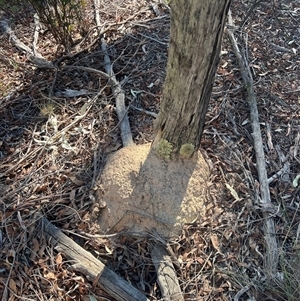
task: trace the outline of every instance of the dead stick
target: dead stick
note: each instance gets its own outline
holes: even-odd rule
[[[0,20],[0,28],[3,32],[9,36],[9,39],[17,48],[26,53],[26,54],[31,61],[33,63],[37,65],[38,67],[43,68],[53,68],[53,65],[44,58],[43,58],[41,54],[32,50],[18,39],[17,37],[9,26],[7,21],[6,20],[2,20],[1,22]]]
[[[120,125],[121,137],[124,147],[134,144],[133,140],[126,108],[125,105],[125,94],[120,84],[117,80],[115,76],[109,56],[107,50],[106,44],[104,39],[102,36],[101,41],[101,48],[103,52],[104,56],[105,71],[109,76],[109,81],[111,85],[112,92],[116,102],[116,111],[119,121]],[[100,4],[98,0],[94,0],[95,10],[95,16],[96,22],[98,27],[100,27],[100,23],[99,6]],[[99,37],[101,34],[99,32]]]
[[[104,38],[101,38],[101,47],[104,54],[104,61],[106,73],[110,76],[109,81],[112,87],[112,91],[116,101],[116,110],[120,124],[122,142],[124,147],[134,144],[130,128],[127,112],[125,105],[125,95],[123,90],[119,82],[117,81],[113,71],[109,56],[108,55],[106,45]]]
[[[255,8],[255,7],[259,5],[261,1],[259,0],[254,0],[252,4],[245,17],[241,23],[240,28],[239,26],[240,31],[244,26],[250,16],[253,12]]]
[[[232,43],[233,48],[239,64],[240,70],[245,87],[247,91],[247,99],[250,109],[251,124],[253,133],[252,134],[254,142],[254,147],[256,156],[258,176],[260,185],[261,201],[264,205],[269,206],[271,205],[271,200],[266,169],[265,158],[263,148],[263,143],[260,129],[256,96],[254,91],[253,80],[250,70],[246,60],[242,56],[233,33],[227,29],[228,34]],[[265,217],[264,232],[266,243],[266,255],[264,264],[268,275],[267,275],[269,279],[276,276],[278,261],[278,253],[274,221],[267,212],[264,212]],[[229,15],[229,22],[232,27],[233,23]]]
[[[101,288],[118,301],[149,301],[149,299],[138,290],[104,265],[104,264],[87,251],[74,242],[71,238],[62,233],[60,229],[55,226],[45,218],[42,218],[39,229],[45,234],[48,240],[55,249],[65,255],[66,257],[74,262],[72,268],[86,275],[92,282],[98,277],[98,283]]]

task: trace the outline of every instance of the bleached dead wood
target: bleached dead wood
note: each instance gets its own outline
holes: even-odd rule
[[[35,13],[34,16],[35,29],[34,31],[33,48],[33,53],[36,54],[38,53],[37,49],[37,45],[39,36],[40,26],[40,21],[39,17],[37,13]]]
[[[155,243],[151,252],[151,256],[152,260],[157,272],[157,281],[160,288],[161,292],[163,298],[162,299],[166,301],[182,301],[184,300],[179,284],[177,276],[174,269],[172,261],[170,257],[165,248]]]
[[[17,48],[26,53],[26,54],[30,60],[31,61],[39,67],[41,68],[48,67],[46,68],[53,67],[52,63],[47,61],[42,55],[37,52],[33,51],[27,46],[19,40],[12,30],[8,24],[9,23],[5,20],[1,20],[3,21],[0,21],[0,28],[3,32],[9,36],[9,39]]]
[[[99,29],[100,29],[101,25],[100,16],[99,10],[100,6],[100,0],[94,0],[94,4],[95,18],[96,24]],[[101,35],[101,31],[99,30],[98,29],[99,33],[99,37]]]
[[[155,118],[157,118],[158,114],[150,111],[139,108],[135,106],[131,105],[132,108],[139,111],[143,113],[151,116]]]
[[[56,227],[50,222],[46,218],[42,218],[39,229],[46,236],[48,240],[55,249],[65,255],[70,260],[73,262],[72,268],[84,274],[92,281],[98,280],[99,286],[112,297],[119,301],[149,301],[149,299],[138,290],[104,265],[104,264],[77,244],[71,239],[63,233],[60,229]]]
[[[104,56],[104,65],[106,73],[109,75],[109,82],[111,86],[112,92],[116,102],[116,111],[120,124],[120,128],[122,141],[124,147],[129,146],[134,144],[133,140],[126,108],[125,105],[125,94],[120,84],[117,80],[114,73],[110,59],[109,54],[108,56],[107,47],[104,39],[102,36],[101,41],[101,48],[103,52]],[[100,28],[101,26],[100,22],[99,7],[100,4],[98,0],[94,0],[96,25]],[[99,31],[99,36],[101,33]]]
[[[259,179],[260,189],[260,201],[265,206],[272,206],[269,187],[264,153],[263,148],[263,144],[259,121],[259,117],[255,93],[254,90],[253,80],[249,66],[245,58],[241,54],[234,35],[232,31],[226,29],[232,44],[234,52],[237,58],[241,74],[247,94],[247,100],[249,105],[253,139],[256,158],[256,165]],[[266,244],[266,253],[264,265],[269,279],[276,276],[278,261],[278,252],[275,227],[274,221],[268,212],[264,212],[264,233]],[[229,15],[229,25],[233,26],[231,15]]]
[[[121,136],[124,147],[129,146],[134,144],[133,140],[126,108],[125,105],[125,95],[123,90],[120,84],[116,79],[115,75],[113,71],[109,56],[108,56],[106,44],[104,38],[101,38],[101,47],[104,54],[104,61],[106,73],[110,76],[109,78],[109,82],[111,85],[112,92],[115,98],[116,102],[116,112],[118,116],[120,123]]]

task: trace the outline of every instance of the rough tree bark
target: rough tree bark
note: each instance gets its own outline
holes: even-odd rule
[[[171,15],[171,31],[167,73],[164,86],[161,108],[156,124],[156,135],[153,143],[153,147],[160,156],[169,158],[173,154],[189,157],[199,148],[201,138],[204,126],[204,118],[207,111],[208,104],[211,94],[213,82],[219,59],[222,36],[227,14],[231,0],[193,0],[189,1],[181,0],[171,0],[171,6],[172,10]]]

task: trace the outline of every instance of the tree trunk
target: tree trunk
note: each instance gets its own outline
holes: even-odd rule
[[[204,120],[211,94],[214,78],[218,63],[223,31],[230,2],[230,0],[192,0],[188,1],[184,0],[171,0],[171,30],[169,54],[166,79],[164,85],[161,108],[158,118],[156,122],[155,138],[152,146],[161,157],[170,158],[173,154],[185,157],[190,157],[195,151],[199,149],[200,142],[204,127]]]

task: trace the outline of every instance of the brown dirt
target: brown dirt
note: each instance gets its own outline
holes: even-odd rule
[[[154,229],[161,235],[167,237],[177,237],[180,229],[187,223],[192,223],[204,215],[205,209],[206,187],[209,177],[209,171],[208,166],[200,152],[190,160],[164,161],[151,151],[151,143],[123,148],[112,155],[109,159],[102,173],[100,183],[102,189],[98,192],[101,207],[106,206],[100,210],[99,224],[102,231],[107,232],[136,231],[150,232]]]

